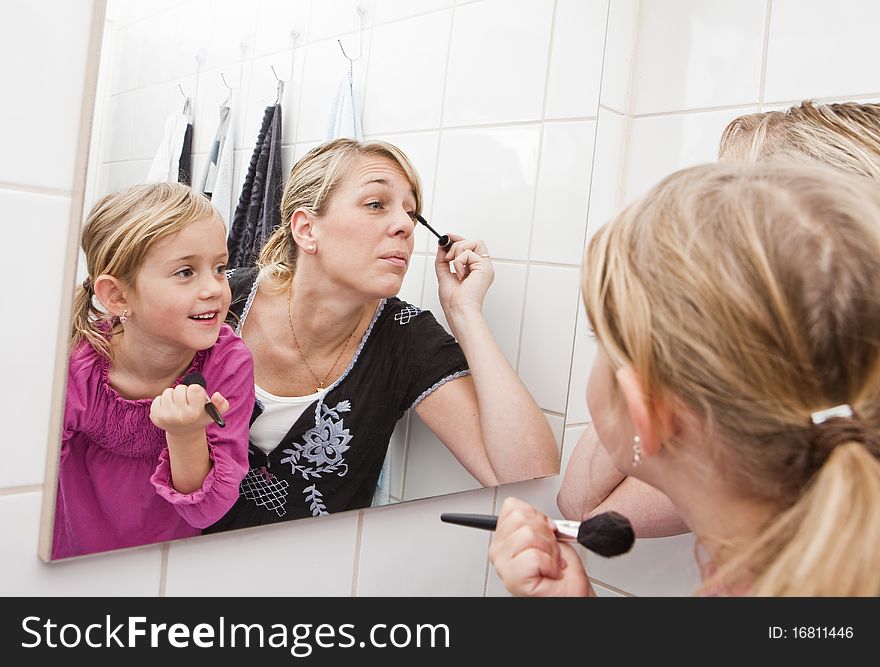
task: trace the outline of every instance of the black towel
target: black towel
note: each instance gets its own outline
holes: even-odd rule
[[[244,268],[254,266],[262,247],[280,223],[280,208],[283,186],[281,167],[281,105],[266,107],[261,128],[239,199],[229,233],[227,245],[229,255],[228,268]]]
[[[193,126],[190,122],[186,128],[181,154],[178,167],[178,182],[186,185],[191,186],[191,166],[192,146]]]

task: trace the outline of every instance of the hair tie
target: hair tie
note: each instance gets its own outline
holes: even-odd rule
[[[834,449],[840,445],[853,442],[862,444],[876,456],[880,450],[880,436],[867,426],[849,404],[843,404],[811,413],[812,433],[810,451],[810,469],[815,470],[822,466]]]
[[[82,288],[88,293],[92,293],[93,289],[92,281],[90,277],[86,277],[81,284]]]

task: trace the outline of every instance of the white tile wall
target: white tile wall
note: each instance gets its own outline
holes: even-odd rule
[[[553,29],[552,44],[544,118],[588,117],[597,115],[608,8],[608,0],[557,0]]]
[[[434,219],[429,221],[435,229],[458,232],[467,237],[484,239],[492,256],[501,259],[528,260],[532,212],[535,194],[541,127],[538,123],[497,128],[467,129],[444,132],[441,138],[433,215]]]
[[[380,24],[419,14],[423,14],[437,10],[451,8],[454,4],[454,0],[378,0],[376,11],[375,23]]]
[[[4,6],[4,13],[16,19],[0,21],[0,62],[4,63],[3,72],[4,100],[0,138],[4,159],[0,160],[0,182],[15,183],[29,186],[69,190],[72,183],[80,117],[75,113],[63,113],[69,109],[79,109],[82,101],[83,76],[67,76],[68,72],[84,72],[90,31],[91,13],[83,3],[33,3],[22,0],[13,0]],[[51,150],[44,152],[37,148],[51,145]],[[59,60],[59,54],[68,54],[65,60]],[[41,140],[35,143],[35,135]]]
[[[308,39],[309,16],[311,5],[310,0],[260,0],[258,12],[254,48],[255,55],[263,55],[280,51],[288,50],[292,47],[306,43]]]
[[[529,271],[523,327],[521,340],[518,373],[534,398],[543,409],[564,414],[566,404],[578,299],[579,269],[533,265]]]
[[[6,536],[0,556],[0,593],[4,596],[155,596],[159,593],[160,582],[161,546],[151,546],[46,564],[37,558],[37,541],[40,518],[41,492],[28,492],[0,496],[0,513],[4,518]]]
[[[635,113],[640,114],[748,103],[753,101],[760,82],[766,0],[743,0],[733,3],[723,0],[653,0],[641,3],[641,11],[636,78]]]
[[[541,118],[548,63],[553,4],[542,0],[520,0],[514,8],[503,0],[485,0],[480,2],[457,7],[451,42],[443,117],[445,125],[450,126],[484,123],[537,120]]]
[[[439,127],[442,107],[443,91],[453,11],[448,10],[382,25],[374,29],[367,84],[364,99],[364,132],[368,134],[426,129]]]
[[[876,48],[876,28],[880,23],[880,4],[855,0],[840,0],[833,2],[818,0],[774,0],[772,6],[764,101],[799,101],[803,99],[880,93],[880,71],[877,67]]]
[[[216,595],[221,596],[315,596],[319,595],[346,596],[351,595],[353,570],[355,561],[358,517],[358,512],[347,512],[313,520],[294,521],[281,530],[271,526],[246,529],[222,534],[174,542],[169,547],[165,594],[171,596]],[[263,581],[254,576],[254,571],[276,571],[280,568],[284,572],[283,576],[274,575]]]
[[[695,112],[647,117],[636,117],[630,122],[627,155],[627,163],[625,179],[625,199],[627,203],[648,191],[652,186],[664,177],[680,169],[698,164],[716,161],[721,133],[729,122],[740,115],[756,111],[756,106],[705,112]]]
[[[494,489],[481,489],[476,491],[370,510],[364,513],[358,565],[356,592],[357,596],[483,596],[487,569],[486,553],[489,540],[489,532],[443,523],[438,519],[442,512],[467,513],[491,513]]]
[[[48,423],[48,411],[52,390],[52,376],[55,362],[53,354],[58,334],[57,321],[61,296],[62,272],[71,201],[68,197],[0,189],[0,206],[4,219],[4,247],[15,250],[6,254],[4,265],[10,276],[18,276],[19,289],[4,290],[0,302],[0,312],[4,312],[3,342],[10,354],[4,355],[3,373],[9,381],[0,384],[0,421],[5,427],[0,441],[0,450],[4,463],[0,468],[0,487],[42,484],[47,444],[50,434],[60,434],[60,423]],[[35,245],[39,241],[39,260],[35,261]],[[14,351],[29,349],[35,353],[19,354]]]
[[[531,239],[530,259],[536,261],[569,264],[580,266],[583,250],[592,171],[593,150],[596,128],[596,121],[580,121],[559,123],[545,123],[543,132],[540,165],[538,175],[533,228]]]

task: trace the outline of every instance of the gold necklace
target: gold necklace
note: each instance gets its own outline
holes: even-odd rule
[[[324,389],[325,383],[335,368],[349,344],[354,337],[360,323],[360,318],[351,334],[346,340],[337,357],[330,369],[325,376],[323,380],[319,379],[309,363],[298,340],[293,327],[291,311],[292,309],[292,280],[288,287],[288,321],[295,343],[302,358],[313,377],[318,385],[316,392]]]

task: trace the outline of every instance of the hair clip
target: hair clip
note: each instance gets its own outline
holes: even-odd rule
[[[843,404],[823,410],[818,411],[811,413],[811,422],[816,425],[821,424],[830,419],[835,418],[851,418],[853,415],[853,410],[849,404]]]

